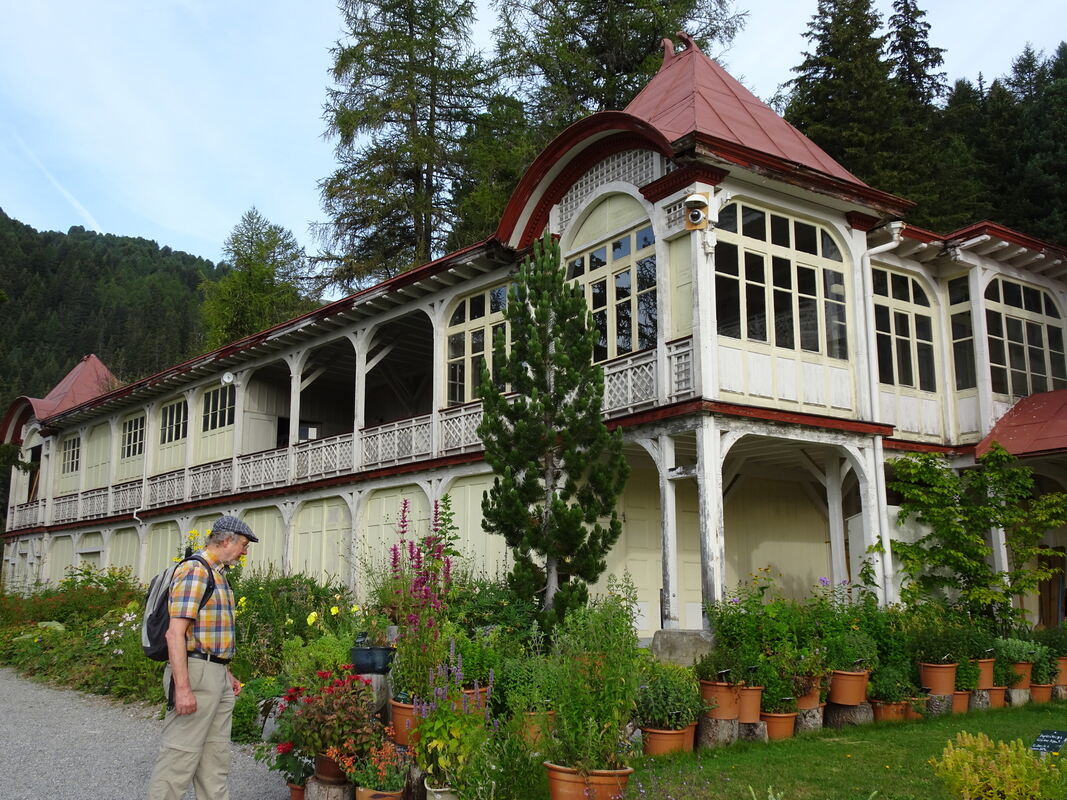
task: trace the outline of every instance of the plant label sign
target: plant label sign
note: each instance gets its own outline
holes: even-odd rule
[[[1030,749],[1037,752],[1050,753],[1063,753],[1067,747],[1067,731],[1057,730],[1042,730],[1032,745]]]

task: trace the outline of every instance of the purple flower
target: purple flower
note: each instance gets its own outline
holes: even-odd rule
[[[830,579],[826,577],[819,577],[819,584],[824,587],[830,587],[831,583]]]

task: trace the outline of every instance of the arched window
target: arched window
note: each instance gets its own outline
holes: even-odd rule
[[[504,320],[503,312],[507,302],[508,285],[498,285],[461,298],[452,313],[446,333],[447,387],[448,405],[459,405],[476,399],[482,363],[487,363],[491,373],[493,371],[492,358],[493,342],[498,331],[503,331],[507,337],[507,326]]]
[[[848,360],[846,303],[847,287],[842,255],[836,242],[826,228],[746,204],[731,202],[720,211],[717,227],[716,266],[716,302],[718,334],[726,337],[770,344],[776,347],[821,354],[837,359]]]
[[[1054,389],[1067,388],[1067,362],[1065,358],[1063,329],[1059,310],[1048,292],[1004,278],[996,278],[985,288],[986,319],[990,364],[990,377],[993,392],[1018,397]]]
[[[873,281],[875,322],[879,377],[882,384],[914,388],[930,392],[936,391],[933,321],[928,296],[917,280],[908,276],[882,269],[873,269]]]

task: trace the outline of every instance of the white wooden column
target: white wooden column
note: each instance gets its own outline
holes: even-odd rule
[[[716,236],[713,226],[705,230],[691,232],[691,270],[693,286],[693,360],[695,371],[695,387],[698,397],[713,398],[718,397],[717,334],[717,324],[714,300],[714,281]],[[717,222],[719,207],[730,198],[722,192],[715,195],[711,185],[697,183],[693,190],[697,192],[706,192],[712,199],[708,210],[712,223]]]
[[[201,390],[195,388],[189,388],[183,392],[187,410],[188,426],[185,447],[183,475],[183,499],[187,501],[191,498],[191,478],[189,470],[197,461],[197,444],[201,438],[198,434],[202,432],[202,425],[193,427],[193,410],[195,406],[195,402]],[[160,428],[162,420],[159,413],[153,413],[159,420]],[[180,531],[180,535],[184,536],[185,531]]]
[[[875,472],[883,467],[877,462],[873,447],[866,447],[862,450],[864,457],[864,474],[857,476],[860,481],[863,527],[863,550],[856,562],[861,563],[866,559],[870,559],[874,568],[879,603],[886,603],[886,593],[884,559],[889,555],[884,553],[880,556],[866,551],[880,540],[879,514],[879,484]]]
[[[970,300],[971,320],[974,349],[977,395],[979,414],[979,437],[985,436],[991,429],[994,423],[992,405],[992,391],[989,366],[990,362],[984,304],[984,292],[983,285],[984,269],[976,266],[971,268],[968,274],[968,285]]]
[[[372,334],[370,330],[364,329],[348,336],[354,348],[355,359],[353,418],[352,469],[355,473],[362,468],[362,430],[365,426],[367,353],[372,342]]]
[[[120,455],[120,441],[122,429],[121,416],[112,416],[108,419],[109,431],[108,464],[106,481],[108,488],[108,500],[107,509],[108,513],[113,513],[114,487],[117,481],[118,467]],[[147,437],[147,427],[145,433]]]
[[[430,449],[431,457],[439,456],[441,439],[440,430],[441,423],[440,410],[445,405],[445,395],[444,391],[446,366],[445,353],[445,341],[447,322],[444,317],[447,303],[443,300],[431,305],[429,312],[432,325],[432,342],[431,419]],[[472,385],[476,385],[476,378],[472,375]],[[485,344],[491,350],[492,342]]]
[[[90,429],[87,425],[78,429],[79,443],[79,463],[77,492],[78,494],[75,518],[81,520],[84,515],[82,504],[87,480],[87,464],[89,453],[89,437]]]
[[[830,458],[825,471],[825,483],[831,556],[831,579],[836,586],[849,578],[845,556],[845,536],[842,503],[842,488],[843,472],[840,458],[835,454]]]
[[[701,560],[701,588],[703,605],[722,599],[725,568],[724,559],[725,550],[722,499],[722,474],[718,425],[713,417],[703,416],[696,431],[699,535]]]
[[[231,491],[236,492],[239,486],[239,464],[238,457],[243,454],[243,442],[247,388],[245,384],[245,378],[248,373],[237,371],[234,375],[235,397],[235,417],[231,461]]]
[[[657,444],[658,455],[656,459],[659,487],[661,535],[662,580],[660,622],[662,629],[676,629],[681,627],[679,608],[679,595],[676,486],[671,477],[671,470],[675,463],[675,444],[671,435],[660,435]]]
[[[307,358],[307,350],[289,354],[286,359],[290,369],[289,428],[287,447],[287,476],[290,481],[295,477],[295,454],[294,447],[299,441],[299,432],[301,396],[304,366]]]

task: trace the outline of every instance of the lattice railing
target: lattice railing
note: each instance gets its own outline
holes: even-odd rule
[[[280,448],[238,457],[238,489],[243,490],[263,488],[281,485],[288,482],[288,448]]]
[[[72,521],[78,518],[79,494],[72,494],[54,498],[53,504],[53,523],[57,524]]]
[[[43,523],[42,515],[44,504],[44,500],[37,500],[14,506],[13,512],[10,516],[10,524],[9,529],[32,527]]]
[[[483,414],[481,402],[447,409],[440,412],[439,432],[440,436],[440,449],[443,454],[447,454],[482,449],[482,443],[477,434],[477,429],[482,419]]]
[[[232,460],[226,459],[189,468],[190,490],[191,499],[198,499],[232,493]]]
[[[338,436],[304,442],[295,445],[295,479],[300,480],[308,480],[335,475],[351,471],[352,467],[352,448],[353,434],[347,433]]]
[[[139,479],[114,486],[112,492],[112,513],[119,514],[131,512],[141,507],[142,493],[142,483]]]
[[[109,491],[106,487],[92,490],[82,493],[81,498],[81,517],[90,519],[107,516],[109,512]]]
[[[424,416],[392,422],[370,428],[362,429],[361,436],[362,467],[371,468],[414,461],[429,456],[431,452],[431,437],[432,415]]]
[[[654,403],[657,395],[656,362],[656,350],[648,350],[626,359],[618,360],[606,365],[604,372],[604,402],[603,409],[605,414],[613,414],[626,413]]]
[[[183,469],[152,476],[148,480],[146,507],[152,508],[179,502],[185,500],[185,470]]]
[[[688,337],[667,343],[669,393],[667,402],[673,402],[694,396],[696,392],[694,365],[693,342],[692,337]]]

